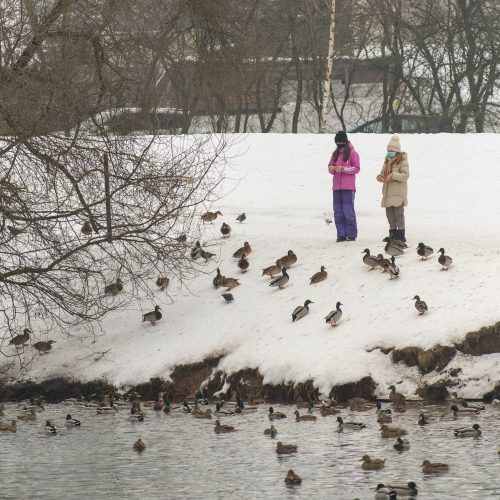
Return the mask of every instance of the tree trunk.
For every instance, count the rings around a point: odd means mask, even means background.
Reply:
[[[323,89],[321,101],[319,120],[319,133],[325,133],[326,125],[326,120],[325,116],[328,100],[332,76],[333,67],[334,47],[335,15],[336,0],[331,0],[330,11],[329,40],[328,38],[328,49],[323,82]]]

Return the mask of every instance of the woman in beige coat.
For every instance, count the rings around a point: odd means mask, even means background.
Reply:
[[[383,183],[382,190],[383,195],[381,204],[386,210],[386,214],[389,224],[389,234],[390,238],[406,242],[405,233],[405,227],[404,208],[407,204],[407,182],[409,175],[409,166],[407,154],[401,150],[399,136],[395,135],[390,139],[387,149],[387,154],[382,168],[377,178],[379,182]]]

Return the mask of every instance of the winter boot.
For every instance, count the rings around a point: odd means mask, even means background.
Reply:
[[[397,229],[396,231],[395,238],[400,241],[405,242],[406,242],[405,233],[405,229]]]

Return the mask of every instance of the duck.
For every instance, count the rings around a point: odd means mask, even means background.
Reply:
[[[339,321],[341,320],[342,316],[342,311],[340,308],[341,305],[343,305],[339,300],[336,304],[336,309],[331,311],[328,314],[325,318],[326,323],[330,323],[331,327],[336,327]]]
[[[92,235],[93,231],[93,229],[91,224],[89,221],[85,221],[82,226],[81,230],[80,230],[82,235],[83,234],[84,236],[88,236]]]
[[[297,409],[294,413],[297,422],[304,421],[316,421],[317,419],[317,417],[313,415],[305,414],[307,415],[300,415]]]
[[[223,408],[221,403],[217,402],[216,404],[216,408],[214,412],[214,415],[217,416],[226,416],[235,415],[235,413],[233,411],[229,410]]]
[[[271,427],[264,430],[264,435],[268,435],[272,438],[273,438],[277,435],[278,431],[276,429],[272,424]]]
[[[238,215],[236,219],[234,219],[241,223],[243,223],[246,219],[247,218],[245,213],[241,213],[243,214]]]
[[[144,314],[142,322],[150,322],[150,324],[154,326],[154,324],[155,326],[157,321],[161,320],[162,316],[162,314],[160,311],[160,306],[156,305],[154,310]]]
[[[310,279],[310,284],[315,284],[323,281],[327,278],[328,274],[326,270],[325,266],[322,265],[320,268],[320,271],[316,272]]]
[[[212,417],[212,411],[209,409],[208,409],[204,411],[200,410],[192,413],[193,417],[201,419],[211,419]]]
[[[412,480],[405,485],[387,485],[390,489],[396,492],[397,496],[397,497],[404,496],[410,496],[410,497],[418,495],[418,491],[417,486]]]
[[[247,241],[245,241],[243,247],[241,247],[233,254],[233,258],[237,258],[240,259],[243,255],[248,256],[252,251],[252,249],[250,245]]]
[[[432,247],[426,246],[423,242],[419,242],[417,248],[417,253],[421,258],[421,260],[427,260],[427,259],[434,251]]]
[[[480,414],[480,410],[471,408],[460,408],[456,405],[451,405],[451,409],[455,417],[460,416],[474,415],[478,415]]]
[[[392,423],[393,420],[391,415],[385,414],[380,414],[377,419],[377,423],[381,424],[385,424]]]
[[[17,431],[17,424],[16,420],[12,420],[10,424],[4,423],[5,422],[0,422],[0,431],[3,432],[9,432],[16,433]]]
[[[388,415],[392,414],[392,410],[390,408],[386,408],[382,409],[382,407],[381,402],[377,401],[376,404],[376,415],[381,415],[383,414]]]
[[[374,256],[370,254],[370,250],[367,248],[361,253],[365,254],[362,259],[364,264],[368,266],[370,268],[369,271],[371,271],[376,268],[380,266],[378,259]]]
[[[249,267],[249,262],[245,254],[243,254],[237,264],[239,269],[244,273],[247,272],[247,271]]]
[[[123,290],[123,284],[121,279],[117,278],[115,283],[110,284],[106,286],[105,287],[104,291],[105,295],[110,295],[115,296],[120,292]]]
[[[196,260],[199,258],[200,258],[202,250],[201,245],[199,241],[196,241],[195,246],[191,249],[190,254],[191,259]]]
[[[427,418],[424,414],[421,413],[418,421],[418,425],[422,426],[430,424]]]
[[[467,428],[467,427],[456,429],[454,431],[454,435],[458,437],[478,437],[482,435],[479,424],[473,424],[472,428]]]
[[[262,270],[262,276],[268,275],[272,280],[273,279],[275,275],[280,273],[281,272],[282,264],[280,259],[276,260],[276,264],[263,269]]]
[[[234,432],[235,430],[236,429],[232,426],[226,425],[221,425],[219,420],[217,419],[215,422],[214,432],[217,433],[225,433]]]
[[[278,441],[276,449],[276,453],[280,455],[283,454],[287,454],[296,453],[298,448],[297,445],[288,444],[284,444],[280,441]]]
[[[390,264],[388,267],[388,271],[390,275],[390,279],[396,278],[399,277],[400,272],[399,268],[395,262],[395,258],[393,255],[390,260]]]
[[[257,407],[255,406],[247,406],[242,399],[238,396],[237,395],[236,402],[235,413],[239,414],[244,412],[245,413],[253,412],[257,411]]]
[[[138,440],[134,442],[133,447],[133,449],[139,452],[141,452],[145,450],[146,448],[146,446],[144,442],[139,438]]]
[[[175,238],[175,239],[178,243],[183,244],[187,242],[187,236],[186,234],[182,234]]]
[[[289,276],[286,271],[286,267],[284,265],[281,270],[282,271],[282,275],[275,278],[269,283],[269,286],[276,287],[276,285],[279,289],[283,289],[283,287],[287,284],[289,280]]]
[[[424,313],[428,311],[428,306],[425,301],[421,300],[419,296],[420,295],[415,295],[412,300],[416,300],[415,304],[414,305],[417,310],[419,315],[423,315]]]
[[[367,426],[363,423],[357,422],[344,422],[342,418],[343,417],[337,417],[338,426],[337,430],[340,432],[344,430],[344,429],[351,430],[359,430],[364,428]]]
[[[362,398],[353,398],[349,400],[349,408],[351,412],[359,411],[363,412],[364,411],[368,411],[372,409],[372,405],[366,399]]]
[[[209,211],[204,214],[201,215],[201,220],[204,222],[202,223],[211,222],[217,219],[217,216],[220,215],[222,216],[222,213],[220,211],[212,212]]]
[[[33,345],[34,348],[41,354],[45,354],[49,352],[52,348],[52,344],[56,342],[57,341],[51,340],[47,340],[49,341],[41,341],[34,344]]]
[[[293,469],[289,469],[287,474],[284,480],[286,485],[300,485],[302,481],[301,477],[294,473]]]
[[[140,411],[139,412],[135,412],[130,414],[128,417],[128,421],[134,423],[139,422],[143,422],[145,417],[144,413]]]
[[[445,270],[447,271],[452,264],[453,263],[453,259],[449,256],[445,255],[445,251],[444,248],[441,248],[437,251],[441,254],[438,259],[439,264],[442,266],[441,270]]]
[[[282,265],[286,267],[287,269],[289,268],[297,262],[297,257],[293,250],[289,250],[286,255],[285,255],[279,259],[281,261]]]
[[[405,404],[406,399],[404,395],[400,393],[396,392],[396,389],[394,385],[390,385],[389,388],[390,391],[389,396],[390,401],[395,405],[397,405],[401,406]]]
[[[404,247],[403,247],[395,240],[390,239],[392,238],[387,237],[382,240],[387,243],[386,244],[384,249],[386,254],[396,257],[400,256],[404,254]]]
[[[471,404],[464,400],[462,403],[462,405],[464,408],[468,408],[481,411],[485,410],[485,406],[483,405],[475,404]]]
[[[29,410],[17,416],[17,419],[25,421],[32,421],[37,419],[36,410],[33,406]]]
[[[303,306],[300,306],[296,307],[292,313],[292,321],[294,322],[302,318],[308,314],[309,312],[309,304],[312,304],[313,302],[309,300],[306,300]]]
[[[394,427],[388,427],[387,425],[383,424],[380,429],[382,438],[388,438],[399,437],[407,434],[407,432],[405,429]]]
[[[104,406],[104,405],[96,408],[96,414],[101,415],[115,415],[118,413],[118,409],[114,406]]]
[[[378,500],[392,500],[397,498],[397,493],[393,490],[381,483],[379,483],[376,488],[375,493],[375,499]]]
[[[67,414],[65,421],[65,426],[70,427],[80,427],[81,425],[81,421],[76,419],[72,418],[71,414]]]
[[[45,428],[45,432],[53,435],[57,434],[57,430],[56,427],[51,424],[49,420],[46,420]]]
[[[224,277],[221,281],[221,286],[227,289],[225,291],[229,291],[236,287],[240,285],[239,280],[234,278],[228,277]]]
[[[452,398],[451,401],[454,405],[463,404],[463,403],[465,400],[463,398],[459,397],[458,396],[456,392],[452,392],[451,395],[453,396],[453,400]]]
[[[170,281],[168,277],[158,277],[156,281],[156,286],[160,288],[160,291],[164,291],[168,286]]]
[[[286,415],[283,413],[279,412],[275,412],[272,406],[270,407],[269,408],[269,412],[268,417],[270,420],[274,420],[286,418]]]
[[[500,400],[496,398],[493,398],[491,402],[491,406],[500,406]]]
[[[326,407],[325,405],[321,405],[320,409],[320,413],[323,417],[336,415],[336,414],[340,413],[340,411],[332,407]]]
[[[400,437],[398,437],[395,444],[393,446],[395,450],[400,451],[408,450],[410,447],[410,443],[407,439],[403,439]]]
[[[217,289],[220,287],[225,279],[225,278],[221,273],[220,269],[218,267],[216,271],[216,275],[213,279],[213,286]]]
[[[442,463],[432,463],[428,460],[424,460],[421,467],[422,467],[422,472],[427,474],[431,473],[435,473],[442,472],[449,470],[449,468],[448,464]]]
[[[230,303],[234,301],[234,298],[233,294],[229,293],[223,293],[221,296],[223,297],[226,302],[226,303]]]
[[[221,227],[220,230],[221,233],[223,237],[229,237],[231,233],[231,228],[227,223],[223,222]]]
[[[369,455],[364,455],[362,458],[362,463],[361,465],[362,469],[367,470],[377,470],[382,469],[385,465],[385,459],[380,459],[376,458],[372,459]]]
[[[378,262],[380,267],[382,268],[383,272],[386,272],[390,264],[390,260],[386,259],[382,254],[378,254],[376,258]]]
[[[31,330],[27,328],[23,329],[23,333],[13,337],[9,342],[9,345],[13,345],[17,348],[24,345],[28,342],[30,338]]]

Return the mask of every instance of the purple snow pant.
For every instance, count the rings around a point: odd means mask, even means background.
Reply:
[[[337,237],[350,237],[357,238],[357,229],[356,216],[354,206],[355,190],[333,190],[333,204],[334,216],[337,232]]]

